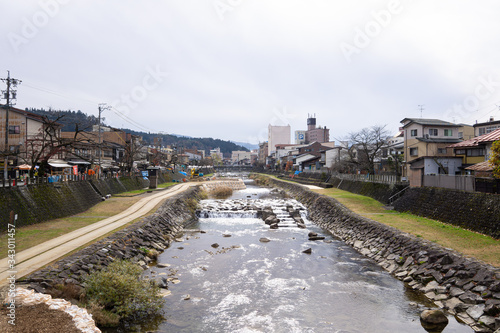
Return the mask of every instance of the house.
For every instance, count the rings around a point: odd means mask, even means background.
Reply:
[[[0,169],[5,170],[5,162],[7,159],[7,169],[11,177],[14,168],[18,165],[28,163],[32,163],[33,159],[43,149],[44,140],[51,138],[55,140],[59,139],[62,125],[57,123],[51,123],[44,117],[34,113],[16,108],[0,105],[0,150],[6,158],[2,158],[0,162]],[[59,151],[46,151],[40,157],[45,158],[48,153],[52,154],[56,158],[60,158]],[[8,115],[8,128],[6,128],[7,122]]]
[[[298,156],[294,159],[294,169],[301,171],[314,171],[316,170],[316,166],[315,162],[320,160],[320,156],[317,156],[310,153],[305,153]],[[305,169],[304,163],[306,163],[306,167]],[[313,167],[314,164],[314,169]]]
[[[487,161],[490,159],[491,149],[493,142],[500,140],[500,128],[499,128],[486,134],[448,146],[449,148],[454,150],[455,156],[462,158],[463,173],[468,174],[475,172],[487,172],[493,170],[488,165]]]
[[[411,186],[422,186],[423,175],[446,174],[453,175],[461,172],[462,160],[460,157],[456,157],[448,146],[460,142],[459,133],[460,125],[455,124],[437,119],[411,118],[406,118],[401,121],[403,125],[405,166],[403,170],[403,175],[407,177]]]
[[[479,136],[490,133],[495,130],[500,128],[500,121],[495,121],[494,117],[490,117],[489,122],[477,123],[473,125],[475,136]]]

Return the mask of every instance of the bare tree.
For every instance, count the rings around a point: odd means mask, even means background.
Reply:
[[[365,128],[358,132],[351,132],[348,137],[350,145],[349,151],[351,163],[357,166],[362,170],[368,171],[371,175],[375,173],[375,164],[381,153],[382,149],[386,143],[390,133],[386,129],[386,125],[376,125],[369,128]]]
[[[123,160],[122,159],[124,170],[127,172],[131,172],[133,169],[133,165],[136,160],[140,157],[141,153],[141,149],[143,146],[137,136],[131,135],[130,141],[125,145],[125,150]]]
[[[27,139],[26,144],[25,151],[17,155],[20,157],[27,163],[33,166],[39,165],[38,175],[44,175],[48,167],[48,162],[51,158],[60,156],[62,153],[67,151],[80,142],[88,140],[78,134],[82,132],[77,123],[73,138],[65,139],[61,138],[60,131],[62,125],[57,122],[64,116],[61,116],[54,120],[50,120],[46,117],[44,117],[44,123],[37,134]],[[34,167],[30,171],[30,176],[33,176],[34,172]]]

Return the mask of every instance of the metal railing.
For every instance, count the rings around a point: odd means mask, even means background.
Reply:
[[[408,184],[408,181],[403,177],[392,175],[380,175],[358,174],[333,174],[332,176],[343,180],[362,181],[366,182],[370,182],[390,184]]]

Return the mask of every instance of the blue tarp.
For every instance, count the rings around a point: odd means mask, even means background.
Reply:
[[[297,175],[303,171],[295,171],[295,173],[293,174]]]
[[[187,176],[187,173],[182,171],[179,171],[179,173],[185,176]]]

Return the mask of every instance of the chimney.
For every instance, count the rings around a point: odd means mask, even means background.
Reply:
[[[488,121],[493,122],[494,121],[494,117],[492,116],[490,116],[490,120]]]

